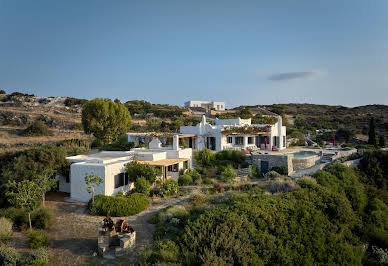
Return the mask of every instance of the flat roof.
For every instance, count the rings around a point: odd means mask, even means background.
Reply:
[[[180,163],[185,161],[189,161],[189,159],[187,158],[179,158],[175,159],[164,159],[156,161],[136,161],[142,164],[146,164],[156,166],[168,166]]]

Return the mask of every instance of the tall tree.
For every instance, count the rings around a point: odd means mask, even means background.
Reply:
[[[95,189],[101,184],[103,183],[103,179],[100,177],[93,174],[86,174],[85,178],[85,182],[87,186],[87,190],[90,195],[91,192],[92,196],[92,203],[94,204]]]
[[[45,197],[46,193],[56,186],[56,180],[52,178],[54,172],[52,169],[48,169],[44,171],[43,172],[43,173],[37,176],[36,177],[34,180],[36,184],[40,187],[41,191],[41,195],[43,206],[45,206]]]
[[[118,139],[121,135],[125,134],[131,125],[131,116],[127,108],[122,104],[117,102],[113,102],[109,99],[96,98],[96,99],[89,101],[83,105],[82,114],[82,122],[84,129],[85,133],[89,134],[92,133],[97,139],[100,144],[109,144]]]
[[[368,143],[369,144],[376,146],[377,146],[376,131],[376,123],[374,118],[373,116],[370,120],[369,127],[369,129],[368,136],[369,134]]]
[[[38,206],[41,195],[41,189],[34,181],[24,180],[20,182],[12,182],[8,183],[8,191],[6,194],[10,203],[16,207],[26,209],[28,213],[29,223],[30,229],[32,229],[31,220],[31,212]]]

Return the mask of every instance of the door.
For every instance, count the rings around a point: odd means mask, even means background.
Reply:
[[[267,161],[261,161],[260,169],[262,174],[266,174],[269,170],[269,162]]]
[[[216,149],[215,146],[216,146],[215,137],[207,137],[207,140],[206,147],[211,150],[215,150]]]

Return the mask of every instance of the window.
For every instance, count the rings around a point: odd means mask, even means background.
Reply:
[[[273,146],[277,146],[276,136],[274,136],[273,139]]]
[[[173,164],[175,165],[170,165],[167,167],[167,171],[170,172],[178,172],[178,166],[180,165],[176,164]]]
[[[65,181],[66,183],[70,183],[70,169],[66,169],[64,174],[65,176]]]
[[[231,137],[227,137],[227,143],[232,144],[233,140],[233,138]]]
[[[283,136],[283,147],[286,147],[286,138],[287,137]]]
[[[119,173],[121,174],[118,174],[114,176],[115,188],[120,188],[118,187],[124,186],[124,173]]]
[[[129,178],[128,173],[125,173],[124,176],[124,185],[128,185],[129,181]]]
[[[248,137],[248,144],[253,144],[254,142],[254,138],[252,137]]]
[[[243,145],[243,137],[239,136],[240,137],[235,137],[235,144],[238,145]]]

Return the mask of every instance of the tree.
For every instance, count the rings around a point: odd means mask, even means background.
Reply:
[[[346,142],[350,142],[349,141],[354,135],[353,131],[349,130],[351,129],[344,128],[340,128],[336,130],[335,138],[338,140],[342,140]]]
[[[109,99],[96,98],[96,99],[89,101],[83,105],[82,112],[82,122],[84,129],[85,133],[94,135],[100,143],[105,144],[109,144],[118,139],[121,135],[125,134],[131,125],[131,116],[127,108],[122,104],[113,102]]]
[[[0,90],[0,94],[6,94],[5,90],[1,89]]]
[[[125,165],[125,170],[128,174],[130,182],[136,182],[138,178],[143,177],[151,184],[155,183],[156,177],[160,175],[160,171],[156,168],[147,164],[140,164],[139,162],[135,161],[131,161],[131,162]]]
[[[369,134],[368,143],[369,144],[376,146],[377,145],[376,134],[376,123],[374,118],[373,116],[370,120],[369,127],[369,129],[368,136]]]
[[[136,179],[135,186],[135,191],[138,193],[142,193],[146,195],[147,196],[149,195],[151,187],[150,188],[150,183],[143,177],[139,177]]]
[[[10,203],[16,207],[26,209],[28,213],[29,223],[30,229],[32,229],[31,220],[31,213],[36,207],[39,203],[39,200],[41,196],[41,189],[35,182],[27,180],[22,181],[17,183],[13,181],[13,182],[8,183],[8,190],[6,194]]]
[[[41,191],[41,195],[43,206],[45,206],[45,194],[57,185],[56,180],[52,178],[54,171],[51,169],[47,169],[49,170],[46,170],[41,174],[37,176],[34,180],[36,184],[40,187]]]
[[[385,137],[382,135],[380,135],[379,138],[379,146],[382,148],[384,148],[386,145]]]
[[[85,178],[85,182],[87,186],[87,190],[89,194],[92,194],[92,202],[94,205],[95,188],[99,186],[99,185],[103,183],[103,179],[100,177],[93,174],[90,174],[90,175],[86,173]]]

